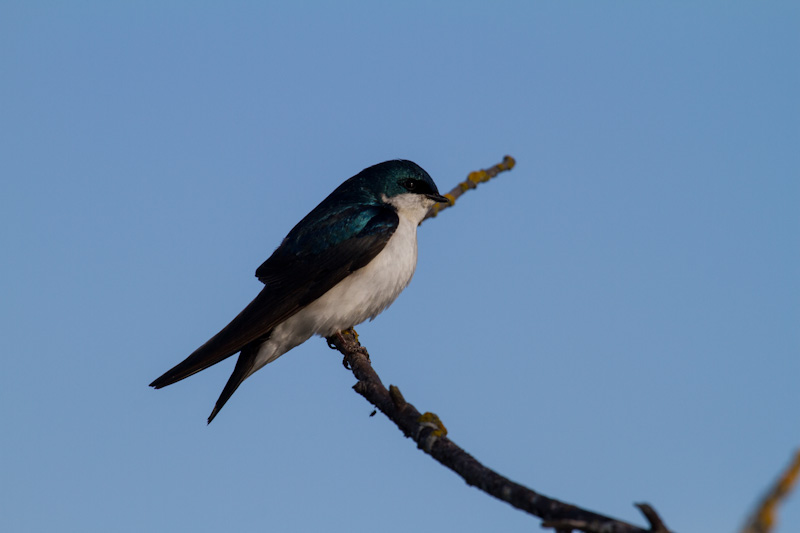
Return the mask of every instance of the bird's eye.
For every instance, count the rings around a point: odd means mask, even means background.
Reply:
[[[406,188],[409,192],[413,192],[417,189],[417,185],[418,185],[416,181],[412,179],[406,179],[401,183],[404,188]]]

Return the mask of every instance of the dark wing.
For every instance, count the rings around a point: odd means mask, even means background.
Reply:
[[[384,247],[394,232],[399,222],[397,214],[389,208],[364,206],[332,214],[313,226],[307,225],[301,230],[296,227],[267,261],[257,269],[256,275],[266,285],[251,303],[223,329],[184,360],[151,383],[152,387],[161,388],[186,378],[235,354],[254,341],[266,340],[273,328],[324,294],[351,273],[369,263]]]

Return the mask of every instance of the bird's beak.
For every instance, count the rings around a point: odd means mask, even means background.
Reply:
[[[440,203],[449,203],[449,201],[446,197],[439,194],[427,194],[426,196],[430,199]]]

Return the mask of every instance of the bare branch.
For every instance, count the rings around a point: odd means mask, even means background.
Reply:
[[[438,416],[432,413],[421,414],[413,405],[407,402],[397,387],[391,385],[388,391],[372,367],[367,350],[360,344],[354,331],[350,330],[328,338],[328,343],[343,354],[345,363],[352,371],[358,381],[353,388],[397,425],[405,436],[414,440],[419,448],[439,462],[459,475],[470,485],[544,520],[543,526],[562,531],[576,530],[594,533],[668,533],[657,514],[646,503],[639,506],[652,526],[649,530],[608,517],[550,498],[512,481],[488,468],[447,438],[447,431]]]

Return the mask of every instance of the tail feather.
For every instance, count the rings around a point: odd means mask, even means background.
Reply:
[[[241,334],[236,329],[237,323],[235,319],[234,321],[204,344],[198,348],[183,361],[167,371],[151,383],[149,386],[159,389],[180,381],[216,364],[241,351],[250,344],[258,345],[269,337],[271,330],[265,332],[257,331],[253,335]]]
[[[207,421],[209,425],[244,380],[252,374],[257,354],[261,343],[259,342],[254,342],[243,348],[239,356],[234,370],[226,384],[213,409]]]
[[[196,350],[183,361],[167,371],[152,382],[149,386],[159,389],[175,383],[214,365],[235,354],[239,349],[232,350],[231,348],[224,351],[219,351],[217,345],[214,341],[215,337],[210,340]]]
[[[285,305],[278,305],[274,294],[265,287],[257,297],[224,328],[180,363],[155,380],[149,385],[157,389],[173,384],[218,363],[239,352],[248,345],[260,339],[266,339],[275,325],[292,314],[293,307]]]

